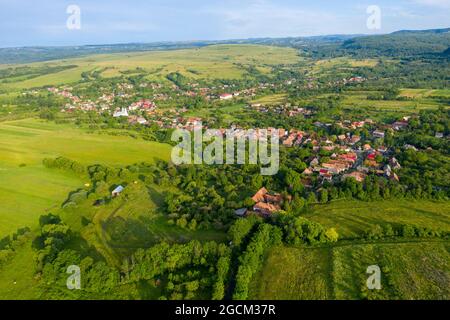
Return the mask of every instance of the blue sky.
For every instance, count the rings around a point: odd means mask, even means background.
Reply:
[[[331,34],[358,34],[387,33],[402,29],[421,29],[450,27],[450,0],[372,0],[368,1],[334,0],[155,0],[73,0],[69,1],[61,0],[0,0],[0,47],[40,45],[70,45],[168,41],[233,39],[239,38],[266,37],[304,36]],[[369,30],[366,25],[368,15],[365,11],[369,5],[378,5],[381,10],[381,30]],[[65,26],[69,16],[66,12],[67,7],[73,4],[81,8],[81,30],[70,30]]]

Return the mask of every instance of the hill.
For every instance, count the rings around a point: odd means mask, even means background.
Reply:
[[[341,48],[354,55],[375,56],[388,56],[392,57],[413,56],[428,55],[439,54],[448,48],[450,44],[450,35],[449,28],[445,29],[422,30],[416,31],[400,31],[385,35],[380,35],[357,37],[346,41],[342,44]]]

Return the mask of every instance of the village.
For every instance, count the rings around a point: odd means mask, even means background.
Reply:
[[[211,128],[217,130],[217,134],[231,133],[235,138],[260,139],[260,129],[247,130],[247,126],[235,123],[227,127],[214,127],[214,120],[192,115],[186,106],[178,107],[166,106],[167,101],[182,96],[190,98],[201,96],[211,104],[243,99],[248,102],[243,109],[258,114],[272,116],[281,115],[288,118],[294,118],[300,116],[304,119],[314,119],[316,109],[309,107],[302,107],[288,103],[280,103],[273,105],[251,102],[258,92],[277,85],[264,83],[248,89],[233,90],[234,85],[227,85],[207,87],[189,83],[189,90],[181,90],[177,85],[172,85],[168,88],[175,94],[169,94],[162,84],[153,84],[141,83],[138,88],[151,88],[153,94],[146,98],[135,99],[134,86],[127,83],[119,83],[115,93],[104,93],[96,100],[86,100],[73,94],[70,87],[48,88],[49,92],[64,97],[70,101],[61,110],[64,114],[77,111],[86,112],[90,111],[107,115],[129,125],[144,126],[154,126],[160,129],[183,129],[192,131],[199,126],[204,130]],[[300,172],[303,186],[313,191],[322,185],[337,183],[346,179],[353,179],[358,183],[363,183],[369,175],[375,175],[396,182],[400,181],[398,173],[401,168],[399,161],[393,156],[394,152],[384,145],[384,138],[408,127],[411,116],[403,116],[389,124],[376,122],[368,118],[358,120],[352,119],[329,122],[313,121],[314,129],[278,128],[271,127],[265,128],[270,135],[276,128],[280,145],[287,149],[309,149],[310,156],[303,160],[307,167]],[[236,216],[244,216],[252,213],[266,217],[281,210],[282,203],[291,200],[274,191],[262,188],[253,195],[254,206],[236,210]],[[352,77],[338,82],[342,84],[365,82],[363,77]],[[125,107],[117,107],[119,101],[132,101]],[[295,79],[286,81],[281,85],[295,85]],[[332,134],[330,128],[339,128],[341,134]],[[405,144],[404,149],[417,149],[414,145]],[[335,82],[328,85],[337,85]]]
[[[398,176],[395,171],[401,169],[398,161],[392,157],[389,149],[379,143],[388,131],[398,131],[407,127],[410,117],[406,116],[390,124],[378,124],[370,119],[366,119],[359,121],[346,120],[333,123],[314,122],[314,126],[325,130],[333,125],[345,130],[345,134],[320,136],[314,131],[304,131],[295,129],[277,128],[281,145],[287,148],[310,148],[313,154],[307,162],[307,167],[302,173],[304,186],[309,186],[312,175],[317,177],[322,182],[331,182],[353,177],[357,182],[363,182],[366,176],[371,173],[389,178],[398,181]],[[72,93],[72,87],[48,88],[49,92],[70,100],[60,111],[64,113],[70,113],[75,111],[105,113],[115,118],[123,118],[131,125],[156,126],[162,129],[186,129],[191,131],[203,121],[208,120],[193,116],[184,116],[189,111],[186,107],[176,108],[158,108],[157,103],[171,98],[165,93],[160,91],[164,86],[160,84],[141,83],[139,87],[150,87],[154,93],[149,99],[142,99],[132,102],[126,107],[116,107],[118,98],[132,100],[134,86],[127,83],[119,83],[117,87],[117,93],[102,94],[96,101],[84,99]],[[242,97],[251,98],[255,96],[258,91],[274,85],[263,83],[258,87],[241,90],[230,93],[211,93],[232,89],[232,86],[224,85],[220,88],[214,87],[209,88],[201,87],[197,84],[190,84],[191,90],[183,91],[173,84],[171,89],[177,91],[176,95],[196,96],[201,95],[210,101],[224,101]],[[296,106],[286,103],[268,107],[262,103],[249,103],[245,108],[254,112],[278,114],[293,117],[301,115],[305,118],[310,118],[315,114],[313,109]],[[236,137],[241,137],[246,128],[236,124],[226,128],[214,128],[223,133],[231,130]],[[354,132],[363,128],[370,130],[370,135],[363,138]],[[347,80],[343,78],[342,83],[361,82],[366,80],[360,77],[354,77]],[[258,139],[258,134],[248,135],[243,138]],[[264,210],[275,211],[277,206],[269,206]],[[293,78],[283,84],[290,85],[295,82]],[[405,148],[416,148],[406,144]],[[268,127],[268,133],[275,129]],[[204,125],[202,129],[208,129],[208,125]]]

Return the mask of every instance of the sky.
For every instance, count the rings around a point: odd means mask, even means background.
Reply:
[[[285,37],[339,34],[367,34],[386,33],[407,29],[426,29],[450,27],[450,0],[264,0],[77,0],[27,0],[0,0],[0,47],[81,45],[88,44],[101,44],[172,41],[242,39],[264,37]],[[367,20],[373,18],[374,11],[367,12],[368,7],[375,5],[380,9],[380,26],[368,28]],[[81,13],[74,16],[66,11],[70,5],[76,5]],[[68,19],[71,29],[67,26]]]

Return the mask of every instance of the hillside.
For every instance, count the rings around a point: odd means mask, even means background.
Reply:
[[[450,44],[450,28],[445,29],[428,30],[416,31],[400,31],[385,35],[379,35],[359,37],[348,40],[343,43],[341,48],[359,56],[363,55],[372,56],[381,56],[379,55],[394,57],[427,55],[438,54],[447,49]]]

